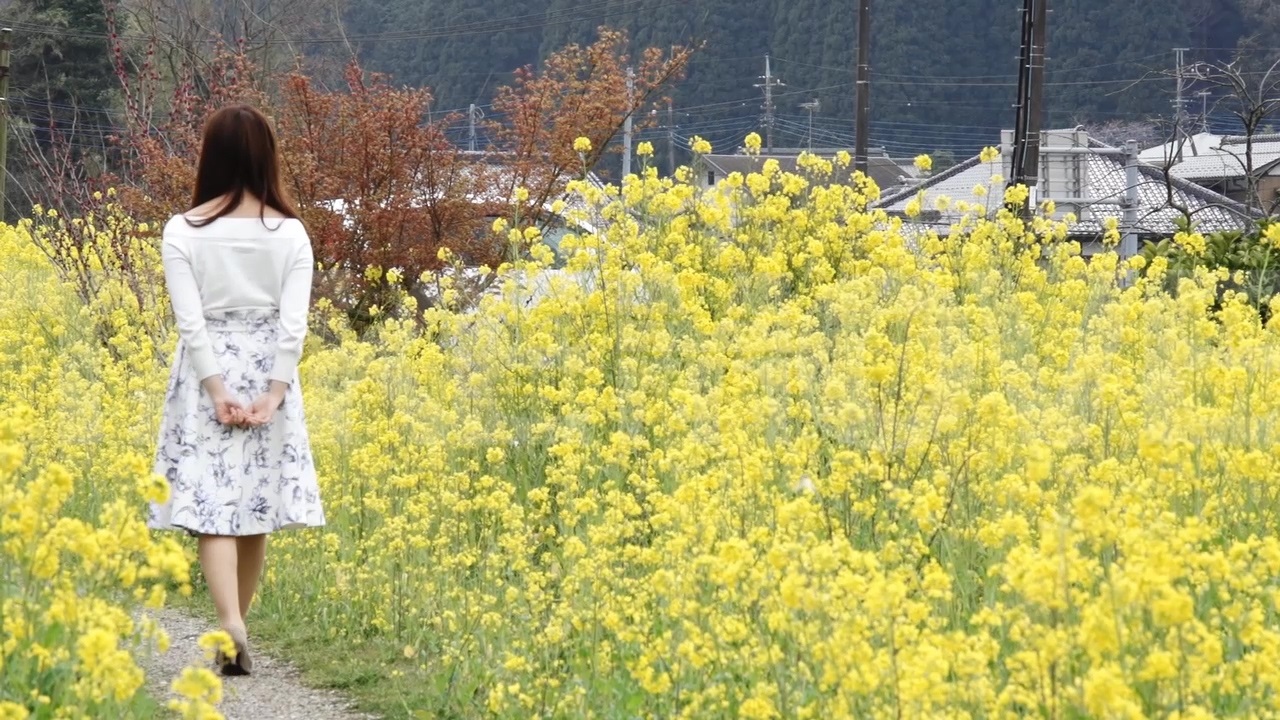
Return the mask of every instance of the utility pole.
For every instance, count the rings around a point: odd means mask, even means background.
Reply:
[[[808,149],[811,151],[813,147],[813,121],[814,113],[820,109],[820,102],[816,97],[813,101],[801,104],[801,108],[807,110],[808,114]]]
[[[1036,200],[1034,192],[1038,183],[1041,127],[1043,112],[1043,95],[1045,79],[1045,55],[1047,36],[1048,0],[1024,0],[1022,27],[1022,42],[1015,125],[1010,186],[1024,185],[1032,192],[1022,210],[1028,216]]]
[[[622,175],[624,179],[631,174],[633,132],[634,94],[634,68],[629,66],[627,70],[626,84],[627,94],[627,113],[624,123],[623,154]]]
[[[783,82],[772,74],[770,56],[766,55],[765,62],[765,75],[761,78],[764,82],[755,86],[759,88],[763,88],[765,97],[763,108],[765,112],[766,148],[768,153],[772,153],[773,147],[773,137],[775,109],[773,98],[773,87],[786,86]]]
[[[1123,205],[1123,222],[1124,228],[1120,248],[1120,256],[1122,260],[1136,256],[1138,252],[1138,240],[1137,236],[1140,198],[1139,191],[1139,149],[1136,140],[1130,140],[1126,142],[1125,153],[1126,184]]]
[[[667,112],[668,176],[673,176],[675,173],[676,162],[675,157],[675,129],[673,101],[668,98],[667,105]]]
[[[1023,0],[1020,53],[1018,59],[1018,82],[1014,105],[1015,119],[1012,141],[1011,166],[1009,181],[1010,186],[1018,184],[1025,179],[1024,167],[1026,151],[1031,55],[1032,33],[1031,21],[1034,7],[1034,0]]]
[[[1201,128],[1204,133],[1209,133],[1209,123],[1207,110],[1208,104],[1208,99],[1212,94],[1212,90],[1204,90],[1198,93],[1202,100]]]
[[[9,109],[8,95],[9,90],[11,36],[12,30],[8,27],[0,29],[0,222],[4,222],[7,208],[7,152]]]
[[[1180,162],[1182,158],[1182,145],[1181,141],[1185,135],[1185,126],[1186,118],[1184,92],[1184,74],[1185,54],[1190,48],[1174,48],[1176,67],[1175,130],[1174,138],[1176,158]]]
[[[470,152],[476,152],[477,148],[477,131],[476,126],[477,120],[483,117],[483,113],[474,103],[470,104],[468,113],[469,121],[468,148]]]
[[[871,0],[860,0],[858,54],[856,80],[857,103],[855,137],[855,170],[865,174],[868,169],[868,150],[870,127],[870,76]]]
[[[1030,104],[1027,125],[1027,149],[1025,181],[1031,192],[1028,201],[1028,208],[1033,208],[1037,202],[1035,192],[1038,184],[1041,137],[1041,131],[1043,119],[1043,100],[1045,80],[1048,8],[1049,0],[1036,0],[1033,20],[1030,75]]]

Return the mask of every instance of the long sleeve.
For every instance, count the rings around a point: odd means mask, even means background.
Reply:
[[[200,380],[221,374],[206,325],[202,301],[190,258],[177,244],[166,241],[162,243],[162,257],[167,287],[179,334],[191,355],[192,365]]]
[[[301,246],[285,272],[280,299],[280,325],[277,350],[270,379],[291,384],[302,354],[303,344],[308,328],[308,318],[314,263],[313,253],[309,239],[304,235]]]

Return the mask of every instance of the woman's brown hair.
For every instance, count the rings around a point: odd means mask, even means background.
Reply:
[[[187,222],[196,227],[205,226],[235,210],[248,193],[264,203],[260,215],[265,224],[265,208],[270,207],[288,218],[298,218],[298,214],[287,198],[281,182],[276,136],[267,118],[255,108],[244,104],[234,104],[216,111],[205,124],[192,203],[192,209],[226,195],[228,199],[211,216]]]

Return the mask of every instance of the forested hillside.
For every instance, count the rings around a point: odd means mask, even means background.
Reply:
[[[474,101],[482,105],[514,66],[532,62],[568,42],[588,40],[596,26],[606,23],[628,29],[639,46],[702,42],[706,45],[674,98],[681,135],[702,134],[722,145],[759,126],[765,54],[772,54],[774,70],[786,84],[777,91],[779,144],[805,143],[809,117],[800,105],[816,98],[821,105],[814,118],[816,145],[852,141],[853,69],[856,47],[856,3],[825,0],[529,0],[516,6],[502,0],[354,0],[348,11],[348,28],[368,66],[392,74],[400,81],[434,87],[441,109],[463,108]],[[990,141],[1001,127],[1011,124],[1010,106],[1015,86],[1020,3],[1009,0],[876,0],[873,6],[874,141],[895,151],[946,150],[961,152]],[[1267,44],[1280,34],[1280,15],[1268,0],[1075,0],[1055,5],[1050,28],[1048,105],[1051,125],[1143,120],[1172,113],[1174,47],[1189,47],[1188,60],[1224,58],[1252,35]],[[1187,110],[1198,114],[1200,97]]]
[[[701,45],[684,82],[675,89],[671,117],[678,144],[698,134],[724,149],[762,126],[762,78],[767,54],[780,85],[775,88],[777,146],[853,144],[854,68],[857,32],[854,0],[416,0],[120,0],[119,21],[134,37],[160,37],[162,71],[208,52],[214,31],[250,49],[256,62],[280,71],[292,66],[294,53],[304,53],[323,77],[341,80],[337,70],[355,52],[367,68],[391,75],[395,82],[432,88],[436,111],[465,110],[474,102],[493,119],[490,99],[518,66],[535,63],[567,43],[589,41],[601,24],[628,30],[636,47]],[[872,142],[900,155],[928,152],[959,156],[992,142],[1013,121],[1021,4],[1015,0],[873,0]],[[1137,123],[1170,118],[1173,112],[1175,47],[1187,47],[1187,61],[1225,59],[1246,45],[1255,64],[1280,54],[1280,4],[1271,0],[1076,0],[1055,3],[1050,25],[1047,103],[1049,125]],[[108,58],[102,0],[0,0],[0,15],[14,28],[13,111],[40,135],[51,119],[61,128],[73,127],[79,147],[97,147],[118,128],[122,98]],[[665,142],[669,121],[666,111],[657,114],[641,138]],[[1186,111],[1194,118],[1214,101],[1188,86]],[[1216,131],[1238,131],[1224,112],[1211,120]],[[803,105],[818,100],[812,119]]]

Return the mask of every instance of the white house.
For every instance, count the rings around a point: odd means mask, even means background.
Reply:
[[[1127,217],[1135,222],[1131,232],[1141,241],[1169,237],[1177,232],[1176,221],[1183,215],[1179,207],[1189,210],[1194,224],[1205,233],[1243,228],[1253,216],[1246,207],[1232,199],[1174,175],[1167,178],[1160,167],[1138,160],[1133,163],[1137,182],[1131,187],[1128,181],[1128,161],[1122,151],[1092,139],[1081,129],[1045,131],[1042,135],[1038,185],[1039,201],[1054,200],[1059,218],[1073,212],[1077,218],[1069,231],[1070,238],[1080,241],[1085,255],[1100,250],[1106,220],[1113,219],[1125,229],[1127,202],[1136,198],[1136,206]],[[994,213],[1001,205],[1012,147],[1004,146],[1000,160],[983,164],[979,155],[919,183],[883,197],[877,205],[891,214],[903,216],[909,203],[923,192],[922,212],[915,222],[944,234],[963,217],[953,206],[939,210],[938,199],[944,197],[954,201],[985,202]],[[974,197],[975,186],[985,187],[988,194],[982,201]]]
[[[1249,203],[1250,185],[1255,187],[1257,196],[1252,199],[1252,204],[1266,211],[1280,209],[1280,133],[1254,135],[1252,145],[1246,136],[1224,136],[1207,133],[1200,133],[1192,136],[1146,149],[1139,155],[1144,161],[1161,168],[1167,168],[1170,174],[1219,193],[1239,202]],[[1248,171],[1251,159],[1252,173]]]

